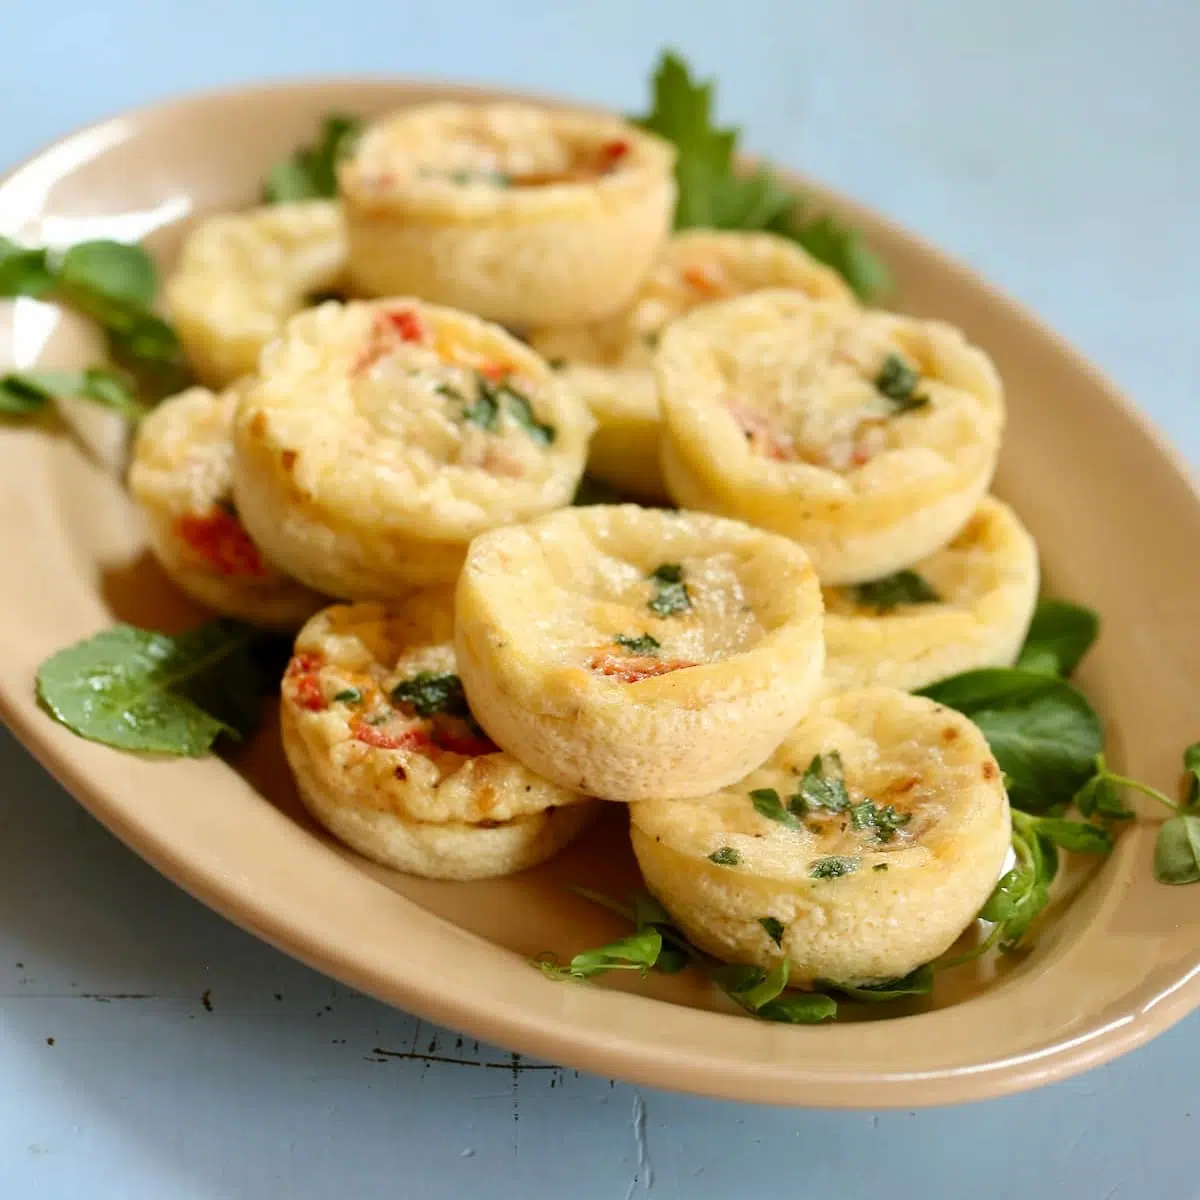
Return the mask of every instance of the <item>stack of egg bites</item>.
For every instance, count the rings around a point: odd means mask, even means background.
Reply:
[[[825,979],[863,983],[902,975],[945,951],[972,921],[1000,873],[1011,841],[1007,799],[994,756],[971,721],[910,692],[956,672],[1015,661],[1039,586],[1036,546],[1011,509],[988,494],[1005,418],[1001,383],[989,358],[950,325],[862,308],[839,277],[791,242],[770,234],[672,230],[674,148],[617,118],[513,105],[438,104],[405,109],[369,127],[339,169],[340,197],[214,217],[191,231],[167,297],[200,386],[167,401],[140,425],[130,480],[161,564],[184,590],[219,612],[299,634],[282,685],[282,740],[305,805],[337,838],[379,863],[432,878],[477,879],[530,868],[582,834],[605,802],[628,805],[633,846],[647,885],[697,947],[728,961],[769,965],[786,953],[794,985]],[[571,506],[584,472],[644,503]],[[310,301],[329,290],[352,299]]]

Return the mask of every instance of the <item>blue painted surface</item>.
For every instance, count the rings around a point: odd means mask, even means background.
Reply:
[[[347,1198],[591,1198],[922,1195],[932,1200],[1054,1195],[1069,1200],[1176,1200],[1200,1195],[1191,1170],[1200,1022],[1194,1018],[1127,1059],[1036,1094],[944,1111],[846,1114],[750,1108],[640,1090],[545,1067],[514,1071],[512,1058],[394,1012],[320,977],[235,930],[157,877],[78,809],[5,734],[0,740],[0,1197]],[[269,76],[356,71],[410,73],[529,85],[627,108],[641,104],[648,66],[660,45],[672,42],[721,83],[722,114],[744,126],[748,145],[827,179],[946,246],[1037,309],[1139,399],[1195,462],[1200,461],[1200,73],[1200,7],[1189,0],[1015,0],[991,6],[960,0],[850,0],[822,6],[775,0],[566,3],[551,0],[465,1],[459,4],[218,0],[186,7],[139,0],[64,0],[53,8],[12,0],[3,7],[0,162],[10,162],[78,123],[177,91]]]

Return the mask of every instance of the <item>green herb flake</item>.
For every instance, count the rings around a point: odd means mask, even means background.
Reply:
[[[889,353],[874,381],[875,388],[891,402],[896,412],[903,412],[928,404],[928,397],[917,395],[915,390],[920,380],[918,372],[909,366],[899,354]]]
[[[505,382],[496,388],[497,395],[503,395],[507,403],[508,411],[516,423],[521,426],[535,443],[545,446],[552,444],[555,440],[556,432],[553,426],[538,421],[528,397]]]
[[[777,822],[793,829],[802,828],[801,823],[781,801],[778,792],[772,788],[753,789],[749,795],[755,809],[764,818]]]
[[[918,573],[909,568],[885,577],[853,586],[851,590],[857,603],[884,615],[901,606],[941,602],[942,598],[930,584]]]
[[[264,188],[264,198],[267,204],[285,203],[337,197],[336,169],[339,162],[351,153],[362,131],[363,123],[359,118],[342,114],[332,113],[325,117],[317,141],[312,145],[299,148],[293,154],[270,169]]]
[[[684,578],[683,567],[679,564],[667,564],[659,565],[648,577],[655,588],[655,593],[648,603],[649,609],[657,615],[664,618],[687,611],[691,606],[690,594]]]
[[[899,812],[891,805],[878,805],[868,799],[850,807],[851,825],[855,831],[870,831],[878,842],[885,843],[890,842],[899,829],[910,822],[912,814]]]
[[[777,947],[782,946],[782,939],[785,929],[783,923],[776,918],[771,916],[759,918],[758,922],[764,931]]]
[[[819,754],[814,756],[802,777],[799,789],[789,802],[789,808],[796,816],[802,816],[813,809],[823,809],[834,812],[843,812],[850,806],[850,799],[844,780],[842,760],[838,752],[834,751],[823,755]]]
[[[616,644],[633,655],[648,656],[655,655],[661,648],[661,643],[650,634],[632,635],[619,634],[613,639]]]
[[[457,674],[422,671],[411,678],[396,685],[391,692],[392,698],[398,702],[410,704],[418,715],[424,718],[440,713],[463,718],[469,717],[469,709],[461,681]]]
[[[853,873],[858,869],[859,860],[853,857],[837,856],[828,856],[815,861],[810,869],[810,876],[814,879],[832,879],[842,877]]]
[[[340,691],[333,696],[333,701],[348,704],[359,704],[362,700],[362,692],[357,688],[351,687]]]
[[[260,677],[253,658],[250,631],[233,623],[217,621],[174,636],[120,624],[56,653],[37,669],[37,692],[40,702],[55,718],[81,736],[123,749],[186,756],[204,755],[221,734],[240,739],[256,726],[260,707]]]
[[[722,866],[738,866],[742,861],[742,855],[735,847],[723,846],[706,857],[713,863]]]
[[[656,965],[663,948],[662,936],[656,928],[647,927],[627,937],[575,955],[565,966],[559,966],[548,955],[534,961],[548,978],[583,980],[613,970],[635,970],[644,976],[648,970]]]
[[[479,380],[479,389],[475,400],[469,404],[464,404],[462,416],[464,420],[488,432],[494,432],[499,426],[500,407],[497,391],[481,376]],[[439,392],[463,402],[463,397],[447,385],[440,385]]]

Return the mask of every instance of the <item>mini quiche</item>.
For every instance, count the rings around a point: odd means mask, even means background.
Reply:
[[[496,748],[473,719],[457,675],[452,641],[453,597],[449,592],[431,588],[400,603],[337,605],[316,614],[301,631],[282,683],[281,718],[283,746],[305,805],[330,832],[353,849],[388,867],[432,878],[475,879],[511,873],[541,862],[561,849],[594,815],[598,804],[538,777],[514,758]]]
[[[133,497],[146,516],[150,548],[168,576],[189,596],[219,613],[271,628],[295,629],[325,602],[320,596],[271,567],[242,526],[232,499],[232,423],[239,395],[233,389],[220,395],[196,386],[159,404],[138,426],[128,478]]]
[[[867,688],[827,698],[796,726],[769,761],[735,785],[691,801],[660,798],[631,806],[632,842],[647,886],[696,946],[726,961],[771,966],[786,954],[794,983],[863,985],[901,977],[945,952],[974,920],[1002,871],[1011,839],[1009,808],[999,768],[977,726],[956,712],[889,688]]]
[[[412,587],[454,580],[470,539],[489,528],[519,521],[569,503],[582,473],[593,421],[578,396],[538,356],[494,324],[448,309],[400,298],[381,302],[327,303],[297,315],[263,355],[261,368],[244,393],[234,426],[236,502],[248,529],[272,559],[313,588],[347,599],[388,599]]]
[[[1005,417],[1000,379],[989,358],[949,325],[810,299],[795,291],[770,290],[699,308],[665,329],[655,360],[665,423],[662,465],[670,493],[679,505],[735,517],[791,537],[807,549],[824,584],[850,584],[882,577],[925,557],[954,538],[986,492],[995,467]]]
[[[589,450],[589,474],[632,495],[660,501],[668,496],[659,463],[661,424],[657,387],[652,368],[654,350],[667,323],[702,305],[767,288],[790,288],[816,299],[855,304],[853,293],[837,273],[816,261],[795,243],[770,233],[691,230],[671,236],[629,307],[611,318],[583,326],[553,325],[531,331],[530,344],[561,369],[587,401],[599,425]]]
[[[176,270],[166,284],[166,299],[187,360],[201,382],[219,389],[256,370],[262,348],[278,335],[287,319],[314,301],[312,296],[338,289],[345,276],[347,253],[343,220],[339,206],[326,200],[261,207],[244,213],[219,215],[202,221],[185,238]]]
[[[339,186],[347,217],[351,277],[355,289],[369,296],[414,294],[513,326],[552,322],[579,323],[607,316],[627,303],[650,266],[670,228],[675,204],[672,145],[615,117],[512,104],[440,103],[402,110],[369,127],[339,170]]]
[[[568,509],[521,526],[491,531],[472,542],[458,585],[456,639],[459,670],[474,713],[493,739],[539,773],[567,787],[616,801],[702,794],[738,778],[764,759],[809,705],[819,685],[823,659],[820,589],[804,551],[787,540],[721,518],[620,505]]]
[[[1036,543],[1009,506],[994,498],[985,497],[966,525],[949,544],[913,566],[885,577],[856,585],[825,588],[826,688],[838,690],[877,684],[915,691],[956,673],[987,667],[1012,666],[1020,652],[1036,603],[1039,579]]]

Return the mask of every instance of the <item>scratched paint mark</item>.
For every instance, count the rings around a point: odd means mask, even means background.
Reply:
[[[398,1051],[375,1047],[372,1054],[388,1059],[395,1059],[502,1070],[517,1074],[532,1071],[553,1071],[561,1069],[552,1064],[535,1064],[520,1062],[490,1062],[439,1054],[435,1055],[412,1050],[406,1051]],[[520,1059],[520,1055],[514,1055],[514,1059]]]
[[[141,993],[90,993],[79,993],[78,997],[99,1002],[107,1002],[123,1000],[153,1000],[158,998],[157,994]]]
[[[455,1043],[455,1050],[462,1050],[464,1044],[464,1040],[461,1036],[457,1036]]]
[[[650,1157],[647,1134],[647,1110],[642,1094],[635,1090],[634,1095],[631,1122],[635,1143],[635,1170],[626,1191],[625,1200],[631,1200],[634,1192],[640,1185],[643,1190],[650,1191],[654,1183],[654,1171]]]
[[[211,989],[205,989],[202,994],[201,1001],[204,1010],[209,1013],[213,1012],[212,996]]]
[[[521,1068],[521,1055],[513,1051],[511,1055],[511,1081],[512,1103],[513,1133],[513,1152],[515,1158],[519,1151],[520,1096],[519,1091]]]

